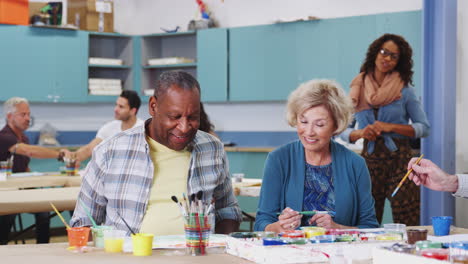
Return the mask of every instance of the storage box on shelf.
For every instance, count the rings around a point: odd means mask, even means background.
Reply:
[[[155,89],[154,88],[156,81],[160,74],[166,71],[179,69],[189,72],[195,77],[197,77],[197,62],[197,43],[196,32],[190,31],[188,32],[170,33],[146,35],[141,37],[141,61],[142,65],[141,86],[141,93],[144,95],[148,95],[152,92],[147,90]]]
[[[109,33],[105,33],[89,32],[88,84],[89,101],[111,101],[115,100],[115,96],[119,95],[122,90],[133,90],[134,75],[132,70],[133,60],[133,42],[131,36]],[[109,95],[112,97],[94,96],[92,95]]]
[[[0,0],[0,24],[8,24],[25,25],[29,25],[29,0]]]
[[[75,25],[84,30],[104,32],[114,32],[113,15],[113,8],[112,1],[103,0],[99,1],[95,0],[68,0],[67,19],[67,23]]]

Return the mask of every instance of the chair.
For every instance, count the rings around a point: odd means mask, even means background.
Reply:
[[[242,222],[249,222],[249,230],[247,230],[251,232],[253,231],[253,227],[256,219],[256,213],[254,212],[247,213],[247,212],[242,211]]]

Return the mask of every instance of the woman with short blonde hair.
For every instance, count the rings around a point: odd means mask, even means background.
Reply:
[[[315,225],[326,228],[372,228],[378,226],[374,210],[374,201],[371,194],[371,184],[369,174],[363,158],[332,140],[333,136],[342,132],[348,125],[352,118],[353,107],[350,100],[337,83],[329,80],[313,80],[300,85],[289,97],[287,105],[287,120],[292,127],[296,127],[299,139],[275,150],[269,154],[266,161],[260,198],[255,225],[255,230],[281,232],[295,229],[300,226]],[[306,211],[313,215],[306,216],[299,212]]]
[[[289,95],[287,106],[287,121],[290,126],[295,127],[297,123],[297,115],[305,110],[315,106],[323,105],[330,111],[337,127],[333,134],[335,135],[339,134],[347,128],[352,119],[354,110],[351,100],[347,97],[338,83],[331,80],[312,80],[302,84],[294,91]]]

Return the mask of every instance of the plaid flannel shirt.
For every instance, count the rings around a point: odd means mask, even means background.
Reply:
[[[149,147],[145,138],[145,126],[138,126],[122,132],[111,138],[104,141],[95,148],[91,160],[86,168],[78,198],[84,203],[97,223],[113,226],[122,230],[129,230],[117,214],[117,210],[135,232],[139,232],[144,215],[146,211],[152,185],[154,166],[149,154]],[[191,154],[187,186],[187,194],[196,193],[202,189],[205,199],[209,201],[213,197],[215,201],[216,222],[226,219],[241,221],[241,212],[236,199],[233,193],[227,158],[222,143],[215,137],[202,131],[198,131],[193,141],[188,147]],[[77,202],[73,216],[70,222],[70,226],[88,226],[92,225],[80,202]],[[179,197],[182,194],[173,194]]]

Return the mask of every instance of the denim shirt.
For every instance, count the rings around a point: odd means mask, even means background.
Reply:
[[[402,96],[400,99],[379,108],[377,120],[382,122],[407,125],[411,119],[412,123],[410,125],[414,128],[415,134],[414,138],[428,137],[430,130],[430,126],[425,113],[422,108],[421,103],[416,96],[414,88],[410,87],[404,87],[402,90]],[[376,121],[374,114],[373,109],[368,109],[355,113],[355,120],[358,124],[358,129],[362,129]],[[386,146],[392,152],[397,150],[397,147],[392,138],[405,138],[405,136],[395,133],[381,133]],[[338,136],[346,142],[350,143],[350,135],[355,129],[354,123]],[[375,142],[368,141],[368,154],[374,153]]]

